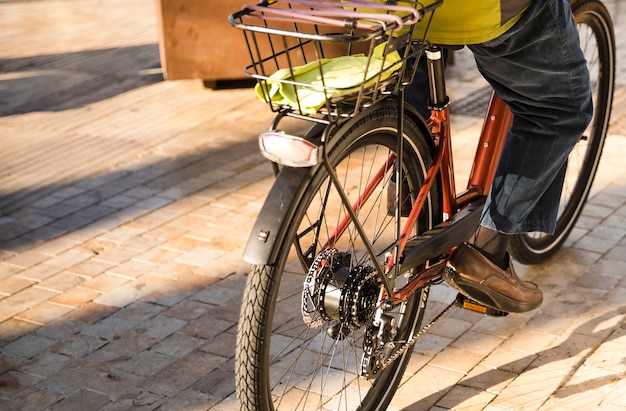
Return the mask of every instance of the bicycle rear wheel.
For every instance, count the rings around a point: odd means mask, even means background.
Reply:
[[[599,163],[609,124],[614,86],[616,57],[615,56],[615,40],[611,18],[605,6],[598,0],[572,0],[570,3],[578,28],[581,46],[586,58],[591,78],[594,111],[591,123],[570,155],[554,235],[549,235],[532,233],[512,236],[509,246],[509,250],[515,259],[524,264],[535,264],[543,262],[555,253],[567,239],[580,215],[591,188]]]
[[[236,379],[238,399],[243,410],[383,410],[389,404],[406,368],[412,349],[406,352],[378,374],[375,369],[377,364],[363,361],[365,335],[372,319],[381,286],[370,254],[365,250],[364,241],[369,241],[380,263],[397,242],[395,213],[387,212],[388,190],[397,163],[388,161],[394,158],[397,146],[397,108],[384,107],[373,111],[343,133],[330,139],[329,160],[340,184],[353,205],[362,194],[378,170],[383,170],[383,178],[366,201],[353,209],[368,238],[363,240],[352,223],[331,248],[326,245],[347,212],[326,167],[319,166],[302,185],[295,218],[291,220],[285,236],[278,240],[281,250],[276,264],[253,266],[244,293],[237,340]],[[402,167],[403,185],[414,199],[432,162],[430,148],[416,124],[407,117],[404,126],[404,143]],[[412,298],[387,312],[387,358],[418,330],[424,313],[428,291],[427,287],[414,294]],[[417,231],[432,227],[439,219],[438,196],[432,192],[419,219]],[[374,378],[367,379],[360,377],[365,368]],[[398,284],[408,279],[401,275]]]

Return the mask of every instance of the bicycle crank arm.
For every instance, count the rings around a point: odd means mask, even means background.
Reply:
[[[484,197],[475,201],[449,219],[413,239],[409,240],[403,254],[400,259],[400,273],[408,271],[423,264],[427,261],[435,258],[447,252],[452,248],[469,239],[475,232],[479,224],[482,211],[485,201]]]

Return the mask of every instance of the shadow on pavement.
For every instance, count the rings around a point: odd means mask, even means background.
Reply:
[[[160,65],[158,46],[154,44],[141,45],[116,48],[75,52],[0,60],[0,116],[20,114],[36,111],[60,111],[75,108],[106,99],[136,88],[163,80]]]

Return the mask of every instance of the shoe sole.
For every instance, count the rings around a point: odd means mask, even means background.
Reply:
[[[540,306],[542,302],[534,303],[527,303],[514,300],[495,291],[479,283],[466,279],[449,267],[446,267],[441,277],[449,284],[465,296],[493,309],[506,312],[515,313],[521,313],[530,311]]]

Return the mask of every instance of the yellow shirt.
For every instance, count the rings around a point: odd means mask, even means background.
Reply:
[[[479,44],[494,39],[512,27],[519,19],[532,0],[444,0],[442,6],[435,10],[432,24],[427,38],[430,42],[439,44],[452,45]],[[414,38],[423,38],[424,29],[430,17],[428,14],[424,19],[416,25]],[[426,5],[433,3],[433,0],[427,0],[422,3]]]

